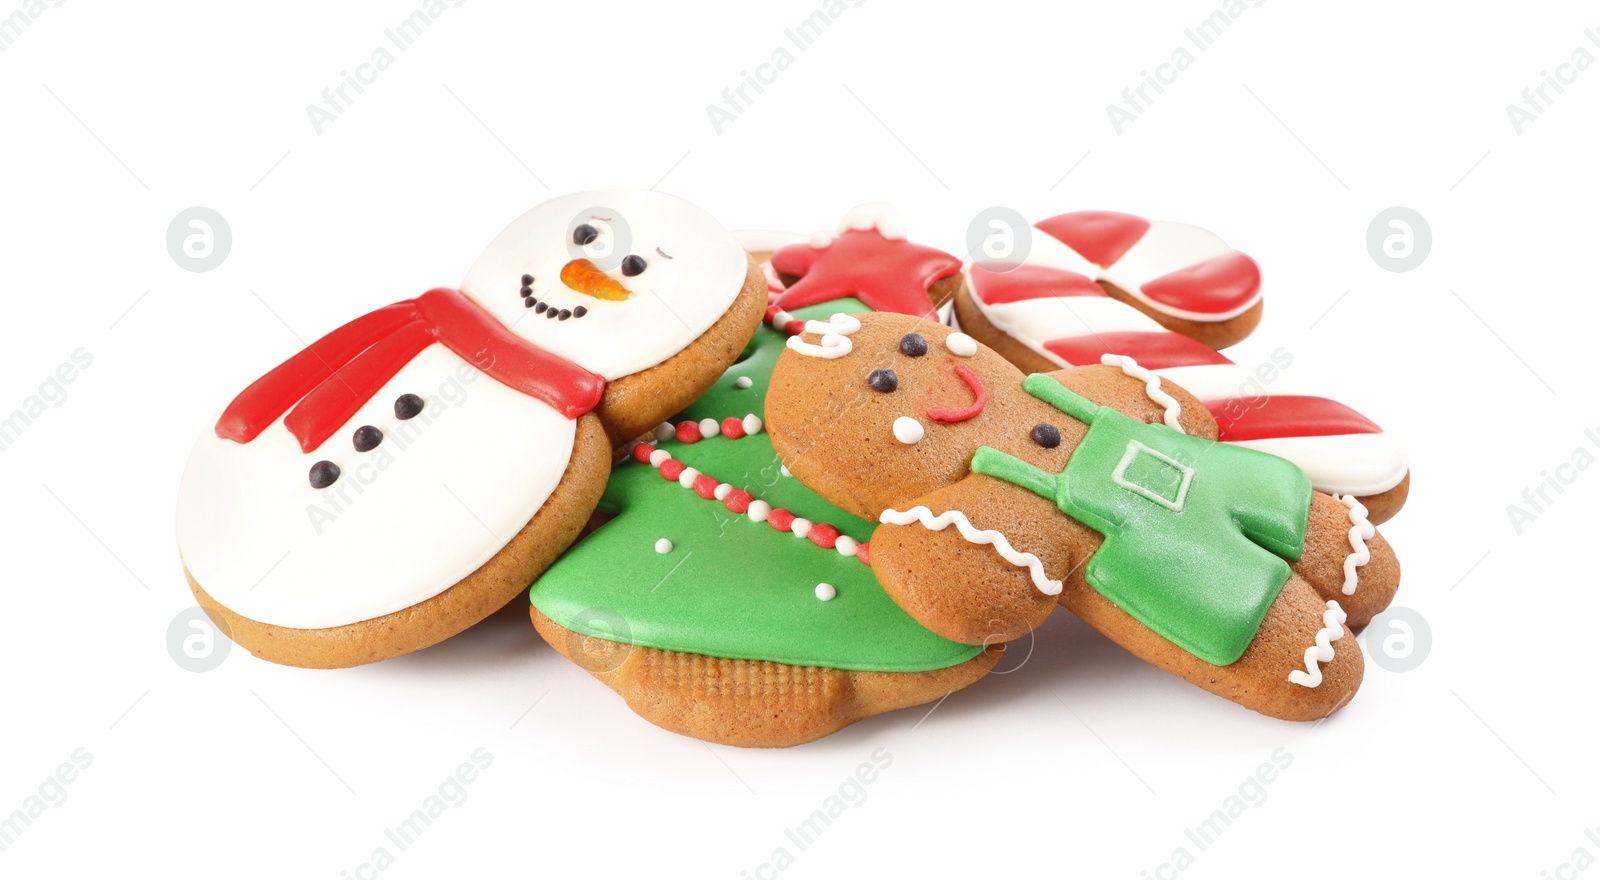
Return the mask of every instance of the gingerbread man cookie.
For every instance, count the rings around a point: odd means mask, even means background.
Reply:
[[[246,388],[195,443],[180,483],[177,534],[186,575],[202,607],[241,644],[265,659],[299,666],[341,667],[383,659],[437,643],[476,622],[520,593],[576,537],[604,488],[612,448],[695,399],[732,362],[760,319],[767,285],[735,240],[706,213],[678,198],[648,191],[603,191],[564,196],[542,204],[512,222],[473,264],[460,288],[438,288],[355,319],[326,335]]]
[[[772,322],[758,329],[743,355],[698,401],[658,429],[655,442],[634,444],[627,462],[617,465],[597,510],[609,520],[579,542],[538,580],[530,592],[534,625],[556,649],[619,693],[636,713],[667,730],[719,743],[758,747],[792,746],[819,738],[865,717],[938,699],[981,678],[997,662],[1002,648],[956,643],[931,633],[894,604],[873,576],[867,542],[875,524],[837,509],[796,481],[773,449],[761,416],[771,371],[788,338],[788,329],[843,305],[864,310],[866,301],[893,302],[915,314],[927,314],[938,278],[921,276],[921,288],[908,295],[893,256],[932,251],[883,234],[899,228],[886,214],[852,232],[848,223],[865,221],[853,211],[838,239],[798,245],[812,265],[800,271],[817,284],[830,280],[823,267],[839,240],[863,263],[852,270],[852,280],[803,305],[784,299],[787,289],[775,273],[768,279]],[[796,238],[767,232],[742,236],[755,259],[763,261]],[[956,260],[944,254],[940,265],[954,273]]]
[[[1201,228],[1103,211],[1080,211],[1038,222],[1028,251],[1019,262],[977,262],[967,268],[967,284],[955,298],[956,324],[1027,372],[1098,363],[1105,353],[1126,355],[1195,394],[1218,421],[1221,441],[1282,456],[1301,466],[1319,491],[1357,497],[1373,522],[1383,523],[1402,507],[1409,489],[1409,462],[1402,444],[1392,435],[1347,405],[1295,389],[1278,364],[1244,367],[1215,351],[1247,336],[1261,317],[1260,273],[1255,262]]]
[[[881,522],[870,543],[874,572],[891,597],[924,626],[953,640],[973,644],[1014,638],[1036,627],[1058,602],[1137,655],[1215,693],[1275,718],[1321,718],[1349,701],[1362,679],[1362,654],[1345,627],[1362,625],[1390,602],[1399,580],[1398,561],[1354,500],[1317,493],[1299,467],[1261,452],[1214,442],[1216,423],[1196,398],[1125,357],[1107,356],[1107,364],[1027,376],[964,333],[911,317],[876,314],[809,322],[779,360],[766,406],[773,445],[799,480],[847,512]]]

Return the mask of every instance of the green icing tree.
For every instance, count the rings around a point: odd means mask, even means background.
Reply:
[[[538,610],[565,628],[587,635],[648,647],[722,657],[854,670],[917,671],[949,667],[977,655],[982,648],[950,642],[924,629],[894,604],[862,561],[730,511],[724,504],[664,478],[655,467],[630,460],[616,467],[598,509],[614,517],[564,555],[533,587],[530,598]],[[766,432],[735,439],[719,436],[688,444],[673,439],[658,444],[683,464],[814,523],[827,523],[859,542],[867,542],[876,525],[834,507],[784,473]],[[788,337],[763,324],[737,363],[674,422],[763,415],[770,374]],[[797,319],[824,319],[833,313],[867,311],[859,301],[847,299],[796,310]],[[837,592],[830,601],[818,599],[817,585],[826,583]],[[657,552],[661,539],[671,542],[671,550]],[[750,379],[750,388],[739,387],[741,376]]]

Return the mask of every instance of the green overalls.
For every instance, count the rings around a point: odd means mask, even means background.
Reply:
[[[1085,568],[1086,581],[1113,603],[1174,644],[1213,665],[1230,665],[1242,655],[1291,573],[1287,560],[1298,559],[1303,551],[1312,490],[1306,474],[1290,462],[1265,453],[1187,436],[1162,424],[1148,425],[1081,397],[1047,376],[1035,374],[1024,380],[1025,391],[1090,427],[1087,435],[1071,455],[1063,473],[1055,474],[990,447],[979,447],[970,470],[1011,482],[1054,501],[1063,513],[1104,535],[1104,542]]]

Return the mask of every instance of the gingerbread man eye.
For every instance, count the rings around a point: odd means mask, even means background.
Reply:
[[[620,267],[622,274],[629,277],[638,275],[644,271],[647,267],[647,262],[641,257],[631,254],[622,260]]]
[[[899,342],[899,349],[901,353],[911,357],[922,357],[927,353],[928,347],[926,339],[919,333],[912,332],[902,336]]]
[[[588,245],[597,239],[599,235],[599,230],[595,227],[586,223],[578,226],[574,229],[573,236],[574,244],[581,246]]]
[[[886,393],[894,392],[898,386],[897,376],[892,369],[878,368],[870,373],[867,381],[870,387],[876,391]]]

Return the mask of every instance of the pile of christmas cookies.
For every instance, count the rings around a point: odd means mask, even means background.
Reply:
[[[899,219],[881,206],[852,209],[835,231],[814,234],[730,233],[697,206],[654,191],[600,191],[557,197],[514,220],[483,252],[458,287],[434,288],[341,325],[247,386],[195,443],[179,487],[178,542],[190,588],[218,627],[262,659],[322,669],[379,661],[444,641],[511,602],[529,602],[533,626],[555,649],[621,695],[644,719],[683,735],[748,747],[806,743],[874,714],[934,701],[981,678],[1060,604],[1133,654],[1224,698],[1278,719],[1321,719],[1351,700],[1364,674],[1354,631],[1387,606],[1399,585],[1399,562],[1375,526],[1399,510],[1409,489],[1407,455],[1392,436],[1345,404],[1288,388],[1286,351],[1252,368],[1218,353],[1254,330],[1263,313],[1258,264],[1203,228],[1103,211],[1077,211],[1036,222],[1021,253],[970,262],[909,240]]]

